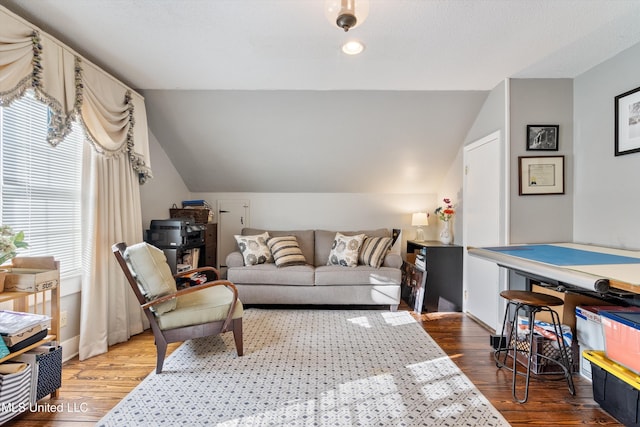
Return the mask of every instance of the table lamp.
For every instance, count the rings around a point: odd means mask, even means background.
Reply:
[[[416,212],[418,213],[413,213],[412,218],[412,226],[417,227],[416,234],[416,240],[420,241],[424,241],[424,232],[422,227],[428,225],[428,214],[424,212]]]

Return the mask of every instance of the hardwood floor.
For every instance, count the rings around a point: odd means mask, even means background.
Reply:
[[[591,383],[581,378],[579,374],[574,375],[577,396],[570,396],[565,381],[531,381],[529,399],[526,404],[513,403],[511,393],[511,377],[509,372],[496,369],[489,343],[489,333],[470,318],[460,313],[432,313],[414,317],[421,321],[424,328],[513,426],[553,426],[592,425],[621,426],[613,418],[599,408],[592,398]],[[52,426],[92,426],[155,368],[155,350],[152,333],[146,332],[132,338],[129,342],[112,346],[108,353],[80,362],[76,358],[65,363],[63,369],[63,385],[56,399],[42,399],[39,404],[44,405],[39,411],[23,413],[7,425],[19,427]],[[173,351],[180,344],[171,344],[168,352]]]

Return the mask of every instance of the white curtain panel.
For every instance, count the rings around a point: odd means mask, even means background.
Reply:
[[[71,121],[79,118],[92,145],[86,144],[83,165],[83,191],[82,210],[83,232],[83,264],[81,306],[80,357],[84,359],[107,351],[109,345],[127,340],[133,334],[141,332],[148,325],[111,251],[112,244],[122,241],[132,244],[143,240],[139,185],[151,176],[149,157],[147,122],[144,99],[117,80],[86,60],[52,37],[0,6],[0,105],[8,105],[31,88],[40,100],[48,105],[52,112],[52,124],[48,138],[52,145],[57,144],[69,130]]]
[[[81,322],[79,356],[81,360],[106,352],[110,345],[128,340],[130,336],[142,332],[148,325],[136,299],[121,269],[114,260],[111,246],[115,243],[122,241],[133,243],[141,240],[143,231],[141,215],[139,186],[136,173],[130,167],[126,156],[102,156],[87,145],[85,149],[85,157],[83,173],[83,190],[82,213],[84,253],[83,265]]]

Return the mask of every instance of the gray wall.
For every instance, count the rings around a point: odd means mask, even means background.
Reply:
[[[510,79],[510,243],[535,243],[572,241],[573,201],[573,124],[573,100],[572,81],[568,79]],[[557,156],[565,155],[565,195],[535,195],[519,196],[518,191],[518,156]],[[559,124],[559,152],[544,151],[526,151],[526,128],[527,124]]]
[[[640,43],[577,77],[574,81],[575,171],[574,212],[574,239],[578,242],[640,250],[640,227],[637,222],[640,209],[640,153],[636,153],[614,157],[614,97],[640,86]]]
[[[190,193],[183,181],[180,175],[158,142],[154,135],[150,132],[149,139],[149,143],[151,162],[151,166],[154,177],[140,187],[143,225],[143,229],[148,229],[151,219],[163,219],[169,217],[169,209],[174,203],[181,208],[181,201],[191,199]]]
[[[467,145],[488,135],[496,131],[500,131],[504,138],[506,119],[506,100],[505,96],[506,90],[506,82],[502,81],[488,95],[480,111],[473,124],[467,133],[464,144]]]

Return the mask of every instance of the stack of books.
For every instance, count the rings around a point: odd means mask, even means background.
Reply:
[[[2,336],[2,343],[0,343],[0,357],[4,357],[1,352],[6,348],[5,353],[15,352],[39,341],[46,337],[51,324],[51,317],[45,315],[5,310],[0,310],[0,336]]]
[[[198,200],[183,200],[182,203],[182,207],[185,208],[194,208],[213,209],[207,201],[200,199],[196,199]]]

